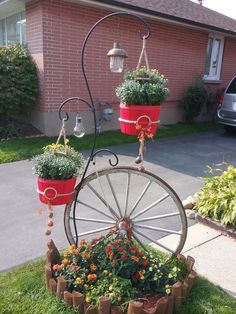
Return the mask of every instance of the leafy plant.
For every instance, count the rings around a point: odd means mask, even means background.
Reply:
[[[124,104],[129,105],[158,105],[164,101],[169,94],[169,90],[166,86],[168,80],[164,78],[164,75],[162,75],[155,69],[151,69],[149,70],[145,67],[141,67],[140,69],[133,71],[126,71],[124,78],[124,82],[116,88],[116,94]]]
[[[64,180],[69,179],[73,177],[77,174],[78,170],[83,167],[84,161],[82,154],[74,150],[75,149],[67,144],[65,146],[60,144],[52,144],[44,147],[43,150],[44,150],[43,154],[38,155],[33,158],[34,168],[36,174],[41,178],[45,179],[60,180]]]
[[[198,195],[196,204],[195,208],[198,212],[204,216],[217,220],[226,225],[229,224],[236,227],[236,169],[230,164],[224,172],[221,168],[214,169],[208,166],[210,176],[203,178],[205,183],[201,191]],[[218,173],[218,175],[215,174]]]
[[[211,119],[214,120],[219,102],[219,99],[224,93],[225,88],[212,89],[212,88],[207,86],[206,88],[207,92],[206,108],[206,112],[210,115]]]
[[[19,136],[21,132],[20,128],[15,124],[17,123],[11,122],[7,123],[4,127],[0,127],[0,138],[4,138],[19,137]]]
[[[64,276],[67,281],[70,290],[76,290],[81,292],[85,295],[86,301],[96,304],[100,296],[110,296],[113,305],[127,305],[129,301],[137,298],[142,293],[159,293],[163,294],[170,293],[170,286],[177,281],[184,279],[187,273],[185,264],[176,259],[166,261],[158,251],[151,249],[146,252],[140,247],[130,238],[126,239],[122,238],[115,238],[111,235],[106,238],[100,237],[90,242],[82,240],[77,248],[72,244],[64,254],[61,264],[57,264],[53,266],[54,277]]]
[[[187,122],[192,122],[200,113],[202,109],[206,103],[207,102],[208,94],[207,90],[203,84],[200,78],[197,78],[195,82],[187,88],[187,89],[183,97],[180,102],[180,106],[183,108],[184,112],[184,117]]]
[[[11,46],[0,49],[0,114],[7,115],[15,114],[19,114],[31,110],[36,103],[39,89],[38,77],[37,72],[37,68],[27,50],[17,43]]]

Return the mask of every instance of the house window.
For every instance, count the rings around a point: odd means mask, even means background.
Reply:
[[[26,23],[25,12],[21,12],[11,16],[9,16],[4,19],[0,20],[0,46],[8,46],[16,42],[23,44],[27,43],[26,42]]]
[[[223,54],[224,38],[219,36],[214,36],[210,35],[208,39],[207,53],[206,58],[205,66],[204,79],[207,80],[218,80],[220,79],[220,75],[222,59]]]

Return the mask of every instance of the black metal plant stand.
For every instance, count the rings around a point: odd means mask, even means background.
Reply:
[[[117,155],[109,149],[105,149],[95,150],[97,134],[97,127],[95,107],[91,90],[88,81],[85,69],[84,61],[86,46],[91,34],[99,24],[108,19],[118,16],[128,16],[134,18],[143,23],[147,30],[147,35],[140,34],[141,40],[149,38],[151,31],[150,27],[146,21],[141,17],[135,14],[126,12],[117,12],[108,15],[98,20],[88,32],[83,43],[81,55],[81,61],[82,71],[89,96],[89,102],[79,97],[72,97],[65,100],[61,105],[59,109],[59,119],[66,121],[70,118],[66,111],[64,119],[62,115],[62,109],[70,101],[77,100],[87,105],[93,114],[94,126],[94,137],[91,151],[80,182],[76,188],[74,201],[66,206],[64,218],[65,231],[69,242],[74,243],[77,247],[79,238],[92,236],[113,230],[113,232],[124,237],[132,237],[143,246],[144,241],[152,242],[164,250],[172,254],[180,253],[185,241],[187,226],[185,213],[182,204],[177,195],[170,186],[158,177],[151,173],[137,168],[127,167],[116,167],[119,161]],[[111,167],[93,173],[86,177],[87,171],[90,163],[94,161],[94,157],[101,153],[110,153],[115,158],[113,162],[109,158],[109,163]],[[155,239],[167,234],[171,234],[176,236],[176,244],[172,247],[168,244],[166,245]],[[178,221],[174,227],[169,228],[165,227],[173,218]],[[78,229],[85,231],[78,233]],[[96,227],[101,224],[101,228]],[[163,221],[167,221],[166,225]]]

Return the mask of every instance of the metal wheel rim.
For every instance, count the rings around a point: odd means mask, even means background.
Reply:
[[[185,243],[186,238],[187,234],[187,221],[185,212],[181,202],[178,196],[174,190],[163,180],[150,172],[146,171],[141,171],[136,168],[128,167],[116,167],[110,168],[103,169],[97,172],[92,173],[83,180],[82,184],[77,186],[76,189],[79,189],[78,198],[79,203],[80,195],[84,188],[88,186],[94,180],[98,180],[97,175],[101,178],[114,176],[116,174],[127,174],[127,178],[132,175],[139,176],[146,178],[151,182],[150,185],[154,182],[156,186],[161,188],[163,191],[167,192],[168,196],[164,197],[157,205],[161,204],[165,199],[169,198],[176,207],[180,221],[181,229],[178,235],[179,237],[178,244],[174,250],[170,250],[169,253],[174,254],[180,253]],[[75,243],[72,230],[72,214],[73,204],[74,200],[66,206],[64,216],[64,223],[66,235],[69,243]],[[134,215],[133,214],[132,223],[134,218],[134,224],[132,228],[134,235],[136,235],[135,239],[137,240],[137,235],[139,235],[139,231],[136,227],[137,225],[136,218],[143,215],[140,211]],[[163,219],[168,219],[173,216],[177,216],[177,214],[166,214],[166,217],[164,214]],[[155,244],[160,245],[158,244],[149,237],[145,240],[149,240]],[[83,217],[77,216],[79,221],[81,220],[83,224]],[[116,208],[116,213],[119,217],[119,210],[120,209]],[[117,227],[118,219],[114,219],[115,224]],[[97,218],[95,223],[102,223]],[[144,218],[143,222],[149,219],[150,222],[150,218]],[[101,231],[109,230],[109,224],[108,227]],[[158,216],[153,217],[158,220],[163,218],[157,218]],[[109,216],[114,216],[110,211]],[[79,213],[79,211],[76,207],[76,213]],[[146,224],[144,229],[146,228],[150,229]],[[126,182],[126,190],[128,185]],[[90,222],[88,219],[84,221]],[[78,234],[80,234],[79,229],[78,230]],[[147,213],[150,210],[146,210]],[[98,231],[99,229],[93,229]],[[166,249],[165,245],[163,249]],[[142,245],[142,240],[140,244]],[[86,234],[82,236],[86,236]],[[126,198],[125,201],[126,204]]]

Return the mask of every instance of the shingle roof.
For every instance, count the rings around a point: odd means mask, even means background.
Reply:
[[[103,3],[104,3],[121,7],[122,8],[130,9],[149,14],[156,16],[189,24],[227,33],[234,35],[236,35],[236,20],[233,19],[200,5],[189,0],[123,0],[94,0]]]

